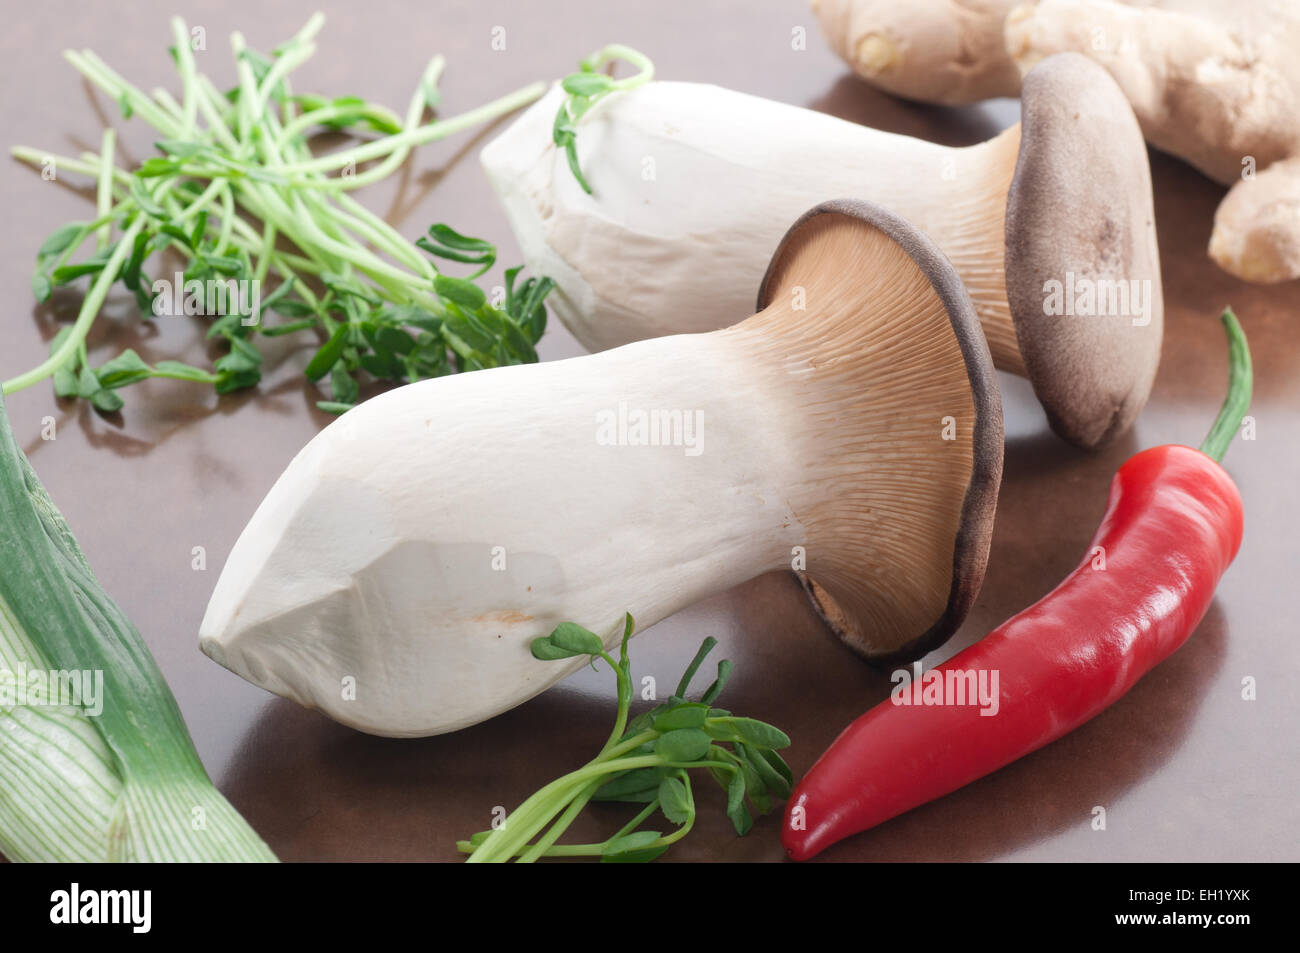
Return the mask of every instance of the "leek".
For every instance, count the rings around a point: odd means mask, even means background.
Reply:
[[[273,853],[212,784],[201,764],[173,694],[138,631],[102,589],[68,527],[14,439],[0,397],[0,852],[13,861],[275,861]],[[27,697],[24,673],[102,673],[102,693],[96,706],[53,706],[49,697]]]

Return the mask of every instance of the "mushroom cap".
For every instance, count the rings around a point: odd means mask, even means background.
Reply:
[[[815,206],[792,225],[775,251],[758,293],[760,311],[805,281],[819,231],[848,222],[858,226],[839,240],[883,246],[869,261],[879,273],[861,275],[867,293],[850,319],[858,327],[854,356],[828,356],[828,361],[861,359],[858,354],[878,354],[857,412],[875,416],[869,446],[861,447],[864,475],[855,489],[864,503],[840,527],[857,559],[854,571],[817,565],[818,552],[809,552],[808,572],[799,575],[817,611],[842,641],[875,664],[914,660],[947,640],[966,617],[984,578],[1003,463],[1004,440],[1000,394],[989,350],[971,300],[953,266],[931,240],[900,217],[872,203],[838,199]],[[809,307],[816,307],[816,289],[808,289]],[[928,600],[909,597],[914,591],[928,592]],[[863,326],[870,326],[869,338],[861,340]]]
[[[1146,403],[1158,365],[1163,327],[1163,303],[1149,164],[1144,140],[1126,97],[1105,69],[1083,55],[1065,52],[1045,59],[1026,75],[1023,88],[1021,146],[1007,201],[1005,236],[1007,298],[1028,377],[1054,431],[1082,448],[1095,448],[1128,428]]]

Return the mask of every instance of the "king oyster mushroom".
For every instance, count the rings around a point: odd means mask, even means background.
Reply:
[[[800,553],[839,632],[857,650],[876,659],[913,659],[946,639],[965,616],[983,579],[1002,460],[1001,409],[995,374],[969,298],[953,268],[928,239],[891,213],[863,203],[837,202],[816,207],[792,227],[770,261],[760,313],[724,331],[659,338],[565,361],[487,370],[407,385],[367,401],[326,428],[298,454],[256,511],[225,565],[200,629],[202,651],[250,681],[366,732],[394,736],[436,735],[478,722],[531,698],[583,663],[538,662],[528,644],[563,621],[577,621],[617,642],[624,611],[645,627],[698,600],[766,572],[793,568]],[[613,425],[642,412],[693,423],[661,430],[657,446]]]
[[[482,163],[505,208],[530,269],[557,280],[549,304],[578,340],[591,351],[664,334],[713,330],[743,318],[783,223],[818,201],[846,195],[886,205],[928,234],[951,260],[973,300],[997,368],[1029,378],[1055,432],[1079,446],[1092,449],[1129,427],[1147,400],[1160,356],[1163,304],[1147,151],[1131,108],[1108,72],[1081,55],[1066,54],[1044,60],[1024,80],[1022,123],[979,145],[955,149],[859,126],[830,116],[708,85],[656,82],[608,97],[582,119],[578,139],[580,162],[594,192],[586,195],[551,140],[551,124],[565,92],[556,87],[483,150]]]

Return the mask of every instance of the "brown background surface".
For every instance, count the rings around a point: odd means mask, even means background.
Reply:
[[[1187,645],[1111,709],[1072,735],[978,783],[831,849],[827,860],[1255,860],[1300,858],[1297,755],[1296,492],[1300,470],[1300,352],[1295,284],[1253,288],[1222,274],[1203,254],[1221,189],[1175,159],[1152,153],[1166,304],[1164,358],[1150,403],[1133,432],[1095,456],[1073,450],[1051,435],[1026,383],[1002,375],[1007,431],[1006,472],[986,585],[963,630],[926,664],[946,658],[1051,589],[1075,564],[1097,525],[1114,469],[1138,448],[1166,442],[1198,443],[1219,405],[1226,377],[1226,347],[1216,316],[1230,302],[1244,320],[1255,354],[1257,442],[1236,442],[1226,461],[1248,505],[1244,546],[1204,621]],[[612,677],[586,670],[511,713],[449,736],[401,741],[363,736],[252,687],[199,654],[195,635],[216,576],[245,521],[292,455],[327,422],[301,372],[311,350],[285,350],[257,393],[219,399],[200,386],[166,382],[133,386],[120,418],[56,401],[47,382],[8,399],[14,429],[106,586],[144,633],[180,701],[201,755],[215,781],[284,861],[455,860],[454,841],[488,825],[494,805],[512,807],[538,786],[587,759],[604,740],[613,712]],[[663,78],[708,81],[957,146],[980,141],[1018,117],[1013,101],[958,111],[891,101],[858,82],[826,48],[811,14],[798,0],[666,3],[367,3],[330,8],[316,57],[295,76],[296,89],[365,96],[402,110],[428,56],[446,53],[445,116],[537,79],[554,79],[605,42],[627,42],[649,53]],[[60,50],[91,47],[138,86],[177,88],[166,51],[173,11],[208,31],[199,66],[226,87],[233,78],[226,37],[235,28],[263,51],[291,35],[315,6],[309,3],[95,4],[56,2],[11,12],[0,48],[0,99],[6,140],[71,154],[97,146],[105,115],[118,126],[123,149],[136,162],[151,152],[149,129],[85,87]],[[753,580],[663,622],[634,642],[634,673],[671,683],[706,633],[737,663],[726,707],[776,723],[795,739],[787,760],[801,774],[848,721],[888,695],[888,678],[863,666],[825,631],[788,575]],[[9,377],[42,361],[51,335],[76,313],[79,292],[35,308],[28,288],[34,250],[56,225],[91,214],[75,175],[51,184],[12,159],[0,167],[5,219],[0,261],[9,302],[0,335],[0,376]],[[518,261],[517,248],[475,159],[487,132],[423,148],[394,180],[358,195],[413,238],[436,220],[498,242],[505,266]],[[205,360],[202,318],[168,318],[142,326],[130,301],[115,293],[92,337],[96,364],[129,345],[147,359]],[[678,860],[780,860],[777,816],[766,817],[746,839],[736,839],[717,804],[706,803],[697,830],[668,855]],[[624,809],[603,805],[572,832],[595,840],[622,823]],[[555,321],[541,349],[544,360],[580,352]],[[1258,701],[1239,698],[1244,676],[1258,679]],[[1106,832],[1089,828],[1095,804],[1109,812]],[[58,421],[57,441],[39,439],[45,414]],[[190,569],[194,546],[206,547],[208,570]],[[507,29],[507,51],[489,47],[496,24]],[[791,30],[807,29],[807,50],[791,50]]]

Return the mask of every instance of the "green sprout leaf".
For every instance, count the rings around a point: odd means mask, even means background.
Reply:
[[[327,413],[341,415],[354,408],[354,404],[343,403],[331,401],[317,401],[316,406],[321,410]]]
[[[562,81],[562,86],[564,90],[574,96],[591,98],[612,91],[617,88],[612,77],[603,74],[580,72],[565,77]]]
[[[87,234],[86,226],[78,221],[61,226],[47,237],[38,250],[37,257],[39,263],[43,263],[68,251],[81,241]]]
[[[709,751],[713,740],[706,732],[695,728],[683,728],[669,731],[661,735],[656,742],[655,751],[665,762],[691,762],[699,760]]]
[[[56,396],[60,398],[73,398],[79,396],[77,375],[69,366],[63,365],[56,369],[52,377]]]
[[[333,333],[329,339],[316,353],[305,368],[304,373],[310,380],[318,380],[331,370],[341,357],[349,339],[349,326],[341,325]]]
[[[702,728],[708,715],[708,705],[697,703],[684,703],[672,707],[663,714],[654,719],[653,724],[654,730],[664,733],[680,729],[697,729]]]
[[[456,262],[477,264],[481,267],[468,277],[472,279],[484,273],[495,263],[497,254],[496,246],[484,240],[463,235],[445,224],[438,223],[429,227],[428,236],[417,239],[416,246],[437,257]]]
[[[114,391],[110,390],[100,389],[89,395],[92,405],[103,413],[112,413],[121,409],[124,405],[123,398]]]
[[[727,789],[727,803],[726,814],[731,821],[738,835],[743,836],[747,834],[752,827],[753,820],[745,806],[744,800],[746,789],[745,777],[742,771],[735,769],[730,778]]]
[[[781,799],[788,798],[792,791],[793,778],[789,768],[775,751],[758,749],[741,742],[738,747],[747,763],[762,782],[763,786]]]
[[[603,643],[597,635],[581,626],[570,622],[565,622],[556,627],[549,637],[552,643],[559,648],[569,651],[574,655],[598,655],[604,651]]]
[[[680,698],[684,698],[695,675],[705,658],[717,644],[717,640],[707,636],[680,680],[674,695]]]
[[[180,380],[190,381],[198,383],[215,383],[216,375],[200,368],[177,361],[167,360],[157,361],[154,367],[155,375]]]
[[[341,362],[335,364],[331,373],[331,389],[333,396],[333,402],[350,406],[356,403],[359,398],[359,387],[356,381]]]
[[[153,376],[153,369],[139,357],[133,349],[127,349],[115,358],[106,363],[96,372],[100,385],[105,388],[115,389]]]
[[[747,718],[727,717],[713,720],[713,724],[728,733],[737,740],[760,748],[779,749],[789,746],[790,740],[784,733],[772,726],[760,721]]]
[[[530,644],[530,651],[534,658],[543,661],[548,661],[569,658],[589,653],[562,648],[554,643],[549,635],[532,640]]]
[[[476,311],[486,305],[486,296],[482,289],[467,279],[440,275],[435,278],[434,285],[435,291],[442,297],[471,312]],[[494,339],[489,332],[483,331],[488,338],[485,350],[490,348]]]
[[[667,844],[660,848],[652,847],[662,836],[658,831],[639,831],[605,844],[601,853],[602,862],[621,862],[641,863],[653,860],[667,850]]]
[[[658,797],[662,782],[665,778],[667,769],[660,767],[648,767],[618,774],[599,788],[593,796],[593,800],[612,801],[626,801],[648,803]]]
[[[685,824],[690,818],[692,807],[691,801],[684,784],[675,777],[665,777],[660,784],[657,793],[661,811],[670,822],[679,825]]]

